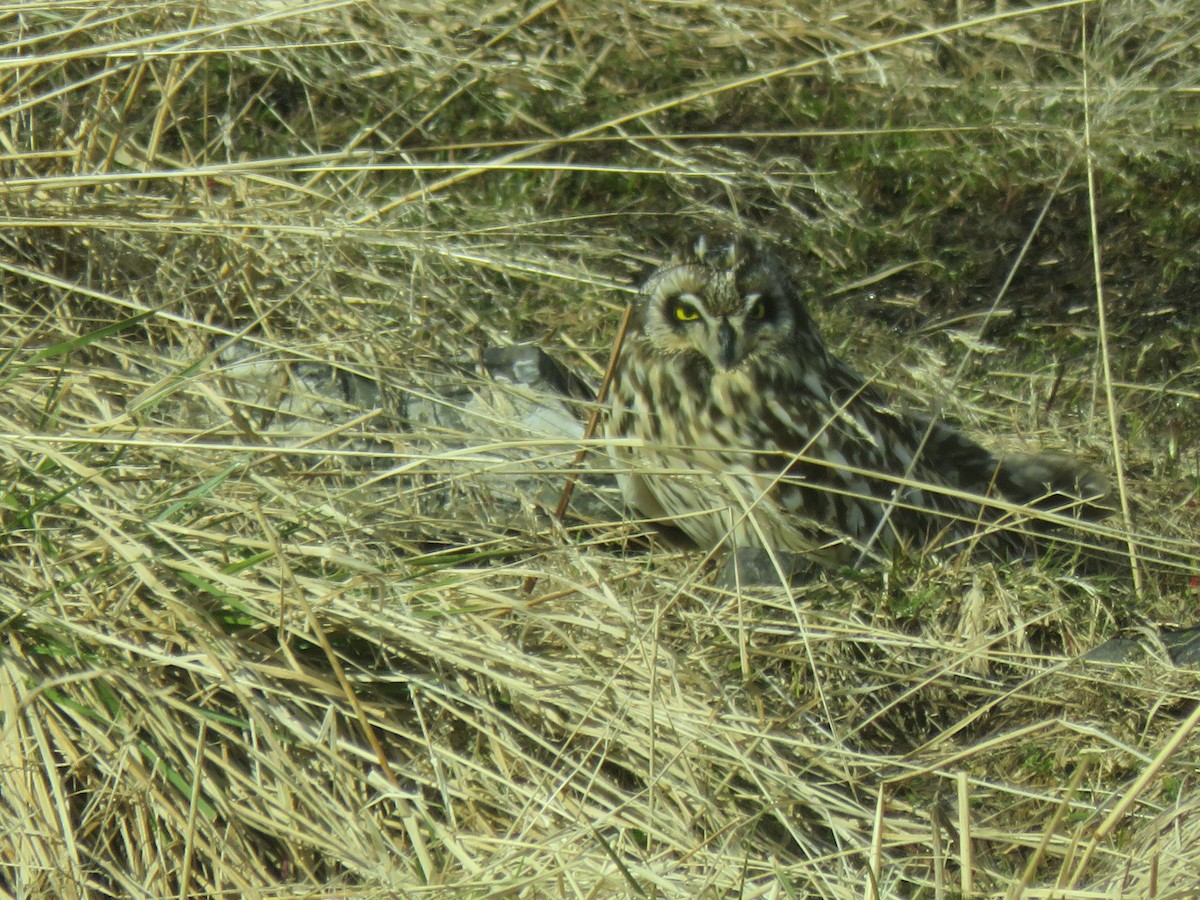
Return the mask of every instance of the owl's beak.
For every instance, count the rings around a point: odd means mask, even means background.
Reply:
[[[732,369],[740,360],[740,356],[736,332],[727,319],[722,318],[717,331],[718,353],[717,361],[721,368],[725,370]]]

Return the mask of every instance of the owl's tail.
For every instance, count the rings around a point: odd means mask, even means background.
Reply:
[[[998,493],[1011,503],[1041,511],[1056,513],[1078,519],[1097,520],[1112,514],[1116,508],[1106,477],[1095,468],[1073,457],[1055,453],[1017,454],[999,458],[945,422],[930,423],[926,420],[917,420],[920,427],[930,430],[925,452],[926,465],[940,478],[960,488],[983,495]]]
[[[996,483],[1006,499],[1022,505],[1079,519],[1096,520],[1109,516],[1116,510],[1116,504],[1107,480],[1097,469],[1073,457],[1051,453],[1009,455],[999,461]]]

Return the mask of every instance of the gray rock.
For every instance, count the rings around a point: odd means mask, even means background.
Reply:
[[[594,393],[582,380],[538,346],[526,343],[485,349],[482,355],[483,365],[493,378],[513,384],[552,394],[586,400],[594,400]]]
[[[1118,664],[1135,661],[1143,657],[1143,646],[1141,641],[1132,638],[1116,637],[1108,640],[1089,651],[1082,656],[1083,660],[1090,662]]]
[[[728,590],[736,590],[740,588],[780,586],[780,571],[789,584],[794,586],[809,582],[821,571],[821,567],[804,554],[784,551],[771,554],[759,548],[740,548],[726,555],[715,584]]]
[[[1161,658],[1164,651],[1173,664],[1180,667],[1200,665],[1200,627],[1160,627],[1156,629],[1146,629],[1145,634],[1139,637],[1124,635],[1112,638],[1084,654],[1082,659],[1089,662],[1116,664],[1136,663],[1147,658]]]
[[[1172,660],[1177,666],[1195,666],[1200,665],[1200,627],[1190,627],[1188,628],[1163,628],[1160,632],[1160,637]]]

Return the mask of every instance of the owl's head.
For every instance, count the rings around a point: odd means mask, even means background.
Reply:
[[[678,251],[669,262],[652,273],[640,292],[638,316],[640,331],[660,354],[702,357],[716,371],[732,370],[752,359],[766,355],[773,359],[795,345],[797,337],[807,332],[820,343],[813,323],[776,260],[766,248],[743,240],[703,236]]]

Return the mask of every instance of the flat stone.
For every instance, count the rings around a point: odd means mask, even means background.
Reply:
[[[1137,661],[1145,656],[1145,652],[1140,640],[1130,638],[1116,637],[1108,640],[1087,652],[1081,658],[1087,661],[1093,662],[1117,664]]]
[[[1160,633],[1160,637],[1166,647],[1173,662],[1179,666],[1195,666],[1200,665],[1200,627],[1191,627],[1187,628],[1163,628]]]
[[[1137,662],[1149,656],[1161,655],[1161,649],[1165,648],[1172,663],[1177,666],[1200,666],[1200,627],[1177,628],[1171,627],[1161,627],[1156,634],[1163,647],[1152,647],[1146,645],[1155,643],[1152,636],[1145,639],[1120,636],[1112,638],[1089,651],[1082,656],[1085,661],[1116,664]]]

